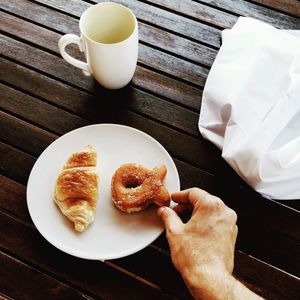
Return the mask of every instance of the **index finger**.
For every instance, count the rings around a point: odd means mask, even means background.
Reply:
[[[171,195],[172,200],[177,203],[182,204],[190,204],[195,207],[198,204],[196,203],[206,202],[208,197],[212,196],[207,192],[199,188],[191,188],[182,191],[176,192]]]

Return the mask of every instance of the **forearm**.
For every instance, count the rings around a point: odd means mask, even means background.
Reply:
[[[241,299],[240,295],[242,295],[242,299],[247,299],[252,300],[264,299],[253,292],[244,285],[239,281],[232,276],[233,284],[234,287],[233,292],[232,299]]]
[[[212,272],[207,272],[198,276],[192,275],[188,278],[185,275],[184,280],[195,299],[208,300],[225,300],[223,299],[238,300],[242,299],[249,300],[253,300],[264,299],[254,293],[245,286],[231,275],[227,273],[223,272],[218,272],[214,271]]]

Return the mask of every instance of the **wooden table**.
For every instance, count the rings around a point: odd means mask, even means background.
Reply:
[[[0,299],[191,299],[190,295],[183,282],[171,263],[168,246],[164,235],[142,251],[128,257],[104,262],[84,260],[70,256],[58,250],[42,238],[29,217],[26,202],[26,184],[31,168],[42,151],[58,137],[76,128],[95,123],[118,123],[134,127],[148,133],[160,142],[171,154],[179,171],[182,188],[198,186],[222,197],[225,203],[237,211],[239,231],[235,261],[235,275],[255,291],[269,299],[300,299],[300,262],[299,205],[297,201],[283,202],[264,199],[245,185],[220,157],[220,152],[208,142],[202,139],[197,128],[202,91],[210,68],[220,46],[221,31],[232,26],[240,15],[253,17],[262,20],[282,29],[300,29],[300,2],[295,0],[203,0],[199,1],[177,0],[117,0],[133,10],[139,20],[140,40],[139,61],[135,76],[130,85],[120,91],[108,91],[103,89],[90,77],[85,77],[81,71],[66,63],[58,53],[57,43],[61,35],[70,32],[78,34],[78,16],[95,1],[59,0],[1,0],[1,7],[1,141],[1,200],[1,228]],[[76,47],[68,49],[75,55],[80,56]]]

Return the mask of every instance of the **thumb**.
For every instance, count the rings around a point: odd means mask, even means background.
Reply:
[[[167,231],[172,232],[178,232],[181,228],[183,224],[181,220],[174,210],[168,207],[160,207],[158,210],[158,214],[161,219],[163,222]]]

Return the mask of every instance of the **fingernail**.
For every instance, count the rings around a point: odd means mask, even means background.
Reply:
[[[167,208],[163,206],[159,208],[158,211],[157,210],[159,217],[162,213],[162,212]]]

